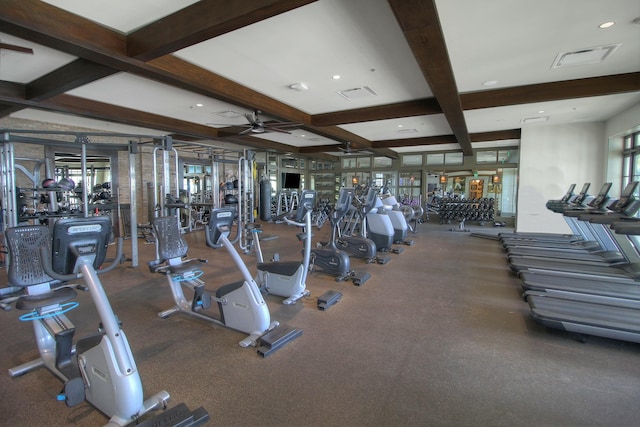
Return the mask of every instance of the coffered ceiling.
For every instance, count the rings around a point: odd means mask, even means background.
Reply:
[[[120,132],[154,135],[171,134],[177,139],[196,140],[213,147],[249,147],[315,156],[344,155],[346,146],[393,158],[406,151],[459,150],[470,156],[476,148],[518,145],[521,128],[605,120],[640,102],[640,4],[637,0],[592,0],[494,0],[488,1],[466,0],[135,0],[0,0],[0,117],[28,119]],[[254,110],[260,110],[268,132],[242,134]],[[282,132],[268,130],[284,122],[297,124]],[[4,44],[33,49],[32,54],[8,48]],[[598,27],[609,20],[615,23],[607,28]]]

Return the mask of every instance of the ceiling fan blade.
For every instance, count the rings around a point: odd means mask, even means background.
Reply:
[[[290,134],[292,133],[288,131],[283,129],[280,129],[276,127],[266,127],[264,128],[268,131],[278,132],[281,133]]]
[[[12,50],[13,51],[30,54],[33,54],[33,49],[21,46],[0,42],[0,49]]]

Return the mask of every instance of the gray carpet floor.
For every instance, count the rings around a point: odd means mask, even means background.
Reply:
[[[372,278],[360,287],[315,271],[306,282],[312,295],[292,306],[282,306],[280,297],[266,296],[272,319],[303,330],[303,335],[268,358],[260,358],[254,349],[237,346],[243,334],[180,314],[162,320],[156,313],[173,305],[165,276],[150,273],[145,262],[154,258],[155,248],[140,241],[140,267],[132,268],[126,264],[100,277],[131,344],[147,397],[163,389],[171,393],[170,407],[183,402],[191,408],[202,406],[210,413],[210,425],[233,426],[640,426],[640,345],[593,337],[585,344],[568,334],[542,327],[530,319],[527,304],[522,301],[519,281],[508,268],[505,254],[496,240],[473,238],[468,233],[448,231],[451,226],[429,223],[419,225],[413,244],[383,266],[352,259],[352,268],[369,272]],[[12,379],[3,370],[37,357],[31,324],[18,321],[19,311],[0,312],[2,327],[0,333],[0,426],[98,426],[108,419],[85,402],[71,409],[54,399],[63,385],[44,368]],[[206,249],[202,231],[186,235],[193,257],[207,258],[203,279],[210,290],[241,278],[224,249]],[[281,224],[264,224],[265,233],[279,236],[262,244],[267,259],[276,251],[286,260],[300,260],[300,244],[295,237],[298,229]],[[83,336],[97,328],[96,314],[87,293],[79,294],[80,307],[67,314],[77,327],[76,336]],[[330,289],[344,293],[341,301],[324,312],[316,309],[317,297]],[[255,270],[254,255],[242,255],[251,272]],[[328,226],[314,231],[316,240],[326,239]],[[504,231],[486,226],[479,231]]]

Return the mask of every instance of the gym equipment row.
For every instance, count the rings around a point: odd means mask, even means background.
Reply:
[[[640,260],[640,226],[636,216],[640,208],[640,201],[635,196],[639,182],[629,182],[622,191],[619,199],[610,201],[608,194],[612,184],[604,183],[596,197],[588,195],[589,183],[585,184],[579,194],[574,195],[574,183],[562,199],[547,201],[547,208],[562,216],[573,234],[527,233],[499,233],[498,239],[507,252],[510,267],[522,280],[523,298],[528,303],[532,319],[546,327],[568,332],[582,342],[586,342],[590,335],[640,343],[640,292],[638,287]]]
[[[170,396],[165,390],[145,399],[141,379],[125,333],[109,302],[99,276],[115,268],[122,261],[122,238],[118,239],[116,256],[107,267],[100,269],[104,261],[112,231],[111,219],[105,215],[88,218],[67,218],[56,221],[51,235],[47,225],[25,225],[7,228],[6,235],[10,259],[8,270],[9,290],[1,301],[2,309],[9,310],[13,306],[25,313],[18,319],[32,322],[40,356],[35,360],[10,369],[9,373],[13,378],[44,366],[64,383],[64,388],[57,398],[72,408],[85,400],[109,418],[107,426],[123,426],[139,423],[147,412],[166,409]],[[76,290],[88,291],[99,317],[97,332],[74,343],[75,327],[65,315],[79,305],[74,300],[77,295]],[[171,418],[171,425],[197,426],[207,421],[210,415],[202,408],[192,411],[182,404],[145,421],[142,425],[155,425]],[[85,285],[73,285],[68,282],[82,278]],[[34,254],[39,255],[38,261],[34,262]]]

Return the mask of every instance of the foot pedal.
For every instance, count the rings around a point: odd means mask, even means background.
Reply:
[[[355,271],[352,277],[352,281],[354,284],[359,286],[363,284],[369,279],[372,277],[369,273],[362,271],[357,271],[356,273]]]
[[[414,240],[404,240],[402,243],[405,245],[409,246],[413,246],[415,242]]]
[[[84,382],[81,377],[76,377],[66,382],[63,394],[59,395],[58,400],[64,400],[68,407],[72,407],[77,405],[85,400],[85,386]]]
[[[264,358],[276,351],[303,334],[301,329],[297,329],[281,324],[280,326],[259,338],[257,353]]]
[[[391,259],[391,257],[387,256],[382,257],[378,256],[376,259],[376,262],[379,264],[383,265],[389,263]]]
[[[189,426],[197,426],[202,425],[208,421],[210,417],[208,412],[204,408],[200,407],[192,411],[183,403],[181,403],[173,408],[165,410],[154,417],[146,420],[141,423],[137,424],[137,427],[151,427],[174,426],[186,427]]]
[[[342,293],[337,291],[330,290],[318,297],[317,305],[318,309],[323,311],[340,301],[343,295]]]
[[[399,248],[395,247],[391,249],[394,254],[402,254],[400,253],[404,252],[404,248]]]

